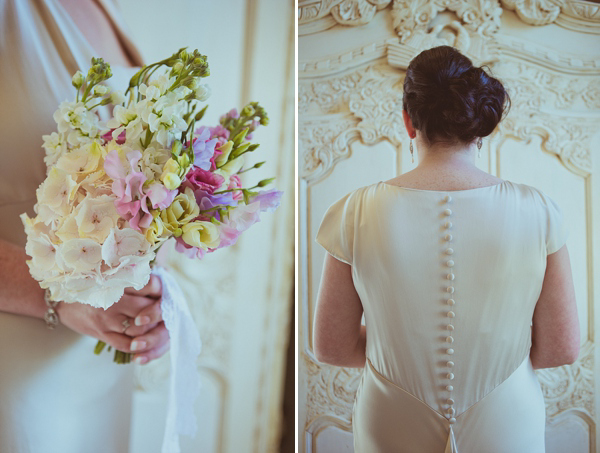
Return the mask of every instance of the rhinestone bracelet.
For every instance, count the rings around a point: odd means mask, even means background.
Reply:
[[[59,319],[58,314],[55,309],[59,302],[60,301],[54,301],[50,299],[50,293],[49,289],[45,289],[44,296],[45,303],[48,308],[43,318],[48,328],[52,330],[59,324]]]

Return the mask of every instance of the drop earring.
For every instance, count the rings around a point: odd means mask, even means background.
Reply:
[[[481,156],[482,139],[480,136],[477,141],[478,155],[479,159]]]
[[[410,150],[412,163],[414,163],[414,158],[413,147],[412,138],[410,141],[410,146],[409,148]]]

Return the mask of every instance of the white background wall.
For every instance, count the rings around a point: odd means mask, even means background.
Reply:
[[[274,213],[265,213],[260,222],[244,234],[236,245],[207,256],[201,261],[187,260],[175,252],[170,255],[170,263],[187,296],[201,332],[203,351],[199,360],[203,389],[197,405],[199,432],[194,440],[182,438],[183,452],[276,452],[280,434],[282,389],[293,277],[294,177],[294,31],[292,2],[273,0],[224,0],[216,1],[169,0],[118,0],[125,20],[131,30],[134,41],[148,63],[167,57],[181,47],[196,48],[208,57],[211,75],[207,80],[213,90],[203,124],[216,125],[219,116],[234,107],[240,108],[248,101],[257,100],[267,109],[271,123],[254,134],[261,144],[254,161],[267,160],[267,164],[249,173],[246,182],[251,183],[272,176],[277,176],[276,187],[285,192],[280,208]],[[168,371],[168,356],[140,369],[134,403],[132,453],[151,453],[159,451],[164,427],[165,393]]]

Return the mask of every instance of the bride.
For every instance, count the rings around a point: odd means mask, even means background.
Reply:
[[[10,453],[99,453],[128,452],[133,380],[133,367],[113,364],[111,354],[93,355],[93,348],[98,339],[117,349],[134,354],[135,363],[144,364],[163,355],[169,349],[169,338],[160,311],[161,284],[155,275],[142,290],[127,289],[120,301],[105,311],[88,305],[59,303],[54,309],[45,302],[44,291],[30,275],[26,262],[24,229],[19,216],[24,211],[32,215],[36,189],[45,177],[41,136],[53,130],[52,114],[60,102],[72,96],[71,75],[79,69],[86,71],[92,56],[99,56],[111,63],[114,75],[107,83],[121,88],[143,63],[139,53],[129,39],[115,6],[108,0],[4,0],[0,9],[0,99],[0,147],[3,163],[0,167],[0,370],[0,451]],[[52,317],[53,309],[58,316],[57,326]]]

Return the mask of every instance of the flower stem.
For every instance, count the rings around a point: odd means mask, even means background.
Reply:
[[[131,362],[132,354],[121,351],[115,349],[114,357],[113,361],[118,364],[126,364]],[[99,355],[103,351],[106,346],[105,342],[99,340],[96,345],[94,349],[94,354]],[[108,350],[110,351],[111,347],[109,346]]]

